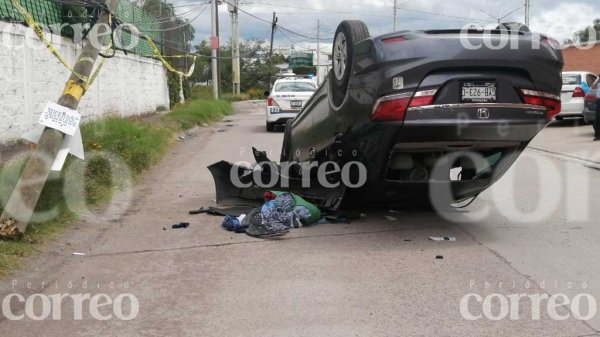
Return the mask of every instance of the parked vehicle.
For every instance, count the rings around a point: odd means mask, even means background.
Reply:
[[[275,81],[272,91],[266,93],[267,98],[266,115],[266,131],[274,131],[275,124],[285,124],[287,120],[295,118],[298,113],[312,95],[316,89],[315,83],[310,79],[290,77],[286,77]]]
[[[561,99],[562,105],[560,114],[556,116],[556,120],[562,120],[566,117],[576,117],[581,118],[583,117],[584,103],[584,99],[593,84],[598,78],[598,76],[588,72],[563,72],[562,77],[563,86],[561,92]]]
[[[591,87],[590,91],[585,97],[585,106],[583,114],[586,123],[593,124],[596,118],[596,112],[598,101],[600,98],[600,79],[597,79]],[[594,124],[594,129],[596,128],[596,124]]]

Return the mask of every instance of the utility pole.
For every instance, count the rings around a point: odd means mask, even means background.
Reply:
[[[62,132],[51,128],[45,128],[35,150],[31,155],[0,218],[0,224],[7,222],[11,219],[16,221],[15,227],[22,235],[26,230],[47,180],[54,160],[57,156],[65,136]],[[86,77],[90,76],[100,52],[98,44],[91,41],[98,41],[102,46],[107,44],[111,29],[109,25],[110,13],[106,11],[102,11],[96,24],[99,28],[91,30],[86,44],[73,68],[74,72],[65,85],[63,93],[57,103],[72,110],[76,110],[86,90],[87,82],[76,74]],[[115,12],[121,0],[106,0],[106,4],[111,12]]]
[[[269,68],[269,86],[268,90],[271,90],[272,84],[272,71],[273,63],[272,65],[273,49],[274,34],[277,26],[277,19],[276,14],[274,11],[273,13],[272,28],[270,44],[269,63],[270,67]]]
[[[214,100],[219,98],[219,80],[218,57],[219,40],[218,33],[218,7],[217,0],[211,0],[211,15],[212,19],[211,30],[211,45],[212,67],[212,76],[213,96]]]
[[[233,95],[240,95],[241,80],[240,57],[240,51],[239,28],[239,14],[238,10],[239,4],[239,0],[235,0],[235,2],[232,6],[230,3],[229,7],[232,18],[232,73]]]
[[[397,14],[398,5],[397,4],[397,0],[394,0],[393,18],[393,32],[397,31],[396,30]]]
[[[321,85],[320,84],[321,63],[320,60],[320,20],[318,20],[317,33],[317,79],[317,86]]]
[[[530,22],[530,0],[525,0],[525,25],[529,26]]]

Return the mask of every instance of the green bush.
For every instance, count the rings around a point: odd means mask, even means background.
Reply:
[[[264,90],[263,90],[256,88],[252,88],[248,90],[247,90],[246,94],[248,95],[250,99],[256,100],[260,99],[264,99]]]

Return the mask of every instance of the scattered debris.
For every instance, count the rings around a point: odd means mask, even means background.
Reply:
[[[183,222],[178,224],[172,225],[173,230],[174,229],[182,229],[187,228],[191,225],[189,223],[185,223]]]
[[[181,140],[185,140],[188,139],[184,136],[179,136],[179,139]]]
[[[81,253],[75,252],[71,255],[78,256],[86,256],[86,255],[85,253]]]
[[[18,223],[14,219],[10,218],[6,220],[5,220],[1,223],[0,224],[0,240],[18,240],[22,238],[23,234],[18,229],[16,225]]]
[[[392,216],[385,216],[384,218],[388,220],[389,221],[397,221],[398,219]]]
[[[457,241],[455,237],[449,237],[445,236],[443,237],[429,237],[429,240],[434,241]]]
[[[413,240],[411,239],[406,239],[403,241],[407,242],[411,242]]]
[[[209,125],[205,123],[201,124],[202,127],[209,127]]]
[[[441,255],[437,255],[436,258],[437,259],[443,259],[445,258]]]
[[[221,129],[216,132],[222,133],[227,131],[225,129]]]
[[[165,227],[163,227],[163,231],[166,231],[168,229]]]

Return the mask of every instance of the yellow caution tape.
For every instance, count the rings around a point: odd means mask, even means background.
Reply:
[[[104,63],[105,58],[102,59],[90,77],[85,76],[76,72],[59,53],[54,47],[52,43],[46,36],[43,30],[27,10],[16,0],[10,0],[25,20],[28,26],[33,29],[40,40],[44,42],[49,51],[56,57],[63,66],[82,81],[86,83],[84,87],[84,92],[79,96],[81,97],[89,88],[97,77]],[[191,76],[195,69],[195,62],[198,57],[191,55],[182,55],[164,56],[150,37],[144,36],[153,50],[154,53],[161,61],[168,70],[186,78]],[[188,73],[181,72],[174,68],[165,58],[193,58],[193,63]],[[77,63],[86,62],[95,63],[93,59],[85,57],[78,59]],[[73,93],[79,94],[78,89],[72,89],[66,88],[65,93],[69,90],[77,90]],[[113,46],[111,41],[111,43],[106,50],[109,51]],[[110,14],[109,20],[112,24],[112,14]],[[69,85],[70,81],[66,84]]]
[[[153,50],[154,54],[161,60],[164,65],[168,70],[186,78],[191,76],[194,72],[195,68],[195,64],[197,57],[190,55],[182,55],[168,56],[169,58],[175,58],[192,57],[193,63],[188,73],[184,73],[177,70],[164,58],[168,57],[161,55],[160,51],[151,38],[147,36],[144,36]]]
[[[100,62],[90,77],[85,76],[75,71],[60,54],[53,45],[51,41],[47,37],[43,30],[37,23],[30,13],[16,0],[10,0],[14,6],[23,17],[28,26],[32,29],[40,40],[45,44],[48,49],[59,61],[59,62],[75,76],[86,84],[82,87],[80,84],[72,85],[76,82],[71,81],[67,82],[65,92],[76,98],[80,99],[97,77],[104,62],[104,57]],[[77,63],[86,62],[95,63],[94,59],[87,57],[83,57],[78,59]],[[107,53],[112,47],[112,41],[107,48]],[[112,23],[112,15],[111,13],[108,20]],[[82,93],[79,88],[84,88]]]
[[[69,95],[73,97],[78,101],[82,98],[86,91],[86,88],[80,84],[75,81],[71,80],[69,80],[66,84],[63,93],[63,95]]]

